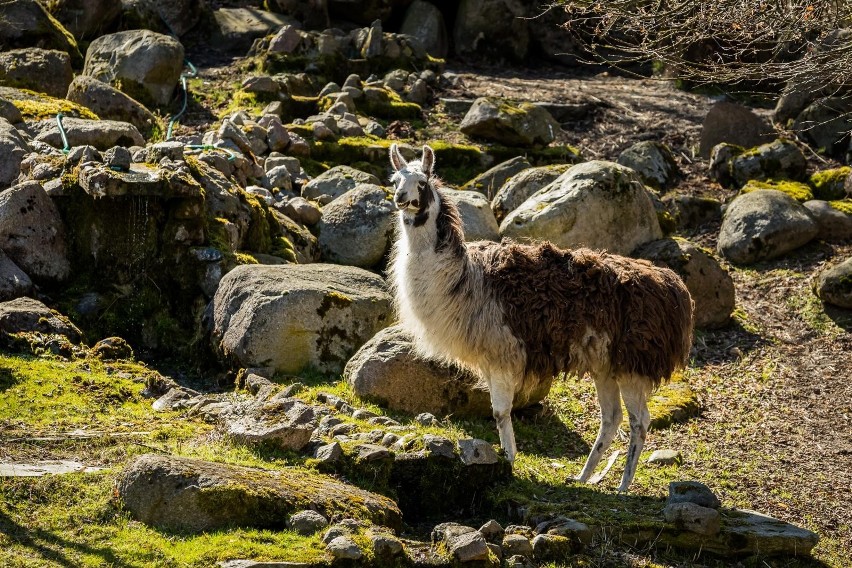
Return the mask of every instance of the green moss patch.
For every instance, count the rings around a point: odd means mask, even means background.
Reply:
[[[804,202],[814,199],[814,195],[809,185],[805,183],[788,180],[770,180],[765,181],[751,180],[745,184],[741,190],[741,193],[747,193],[758,190],[776,190],[785,193],[800,202]]]
[[[0,89],[0,96],[9,100],[21,113],[25,120],[39,120],[55,118],[60,113],[72,117],[85,119],[98,120],[98,116],[88,109],[80,105],[64,99],[60,99],[25,89],[7,89]]]
[[[852,199],[845,199],[839,200],[830,201],[829,205],[833,208],[848,215],[852,215]]]
[[[852,173],[852,167],[845,166],[843,167],[819,171],[812,174],[809,179],[808,182],[813,189],[814,198],[827,201],[842,199],[845,195],[844,185],[846,180]]]

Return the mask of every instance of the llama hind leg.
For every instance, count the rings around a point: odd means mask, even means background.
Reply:
[[[509,376],[493,376],[489,384],[490,395],[493,415],[496,421],[501,446],[504,450],[509,461],[514,462],[517,451],[511,416],[514,394],[514,383]]]
[[[642,450],[644,446],[650,422],[650,415],[647,404],[651,389],[651,382],[643,377],[639,376],[632,376],[619,383],[621,394],[628,412],[630,427],[630,436],[626,464],[620,487],[618,492],[626,492],[632,482]]]
[[[585,482],[590,478],[600,461],[602,456],[610,446],[616,434],[623,417],[618,383],[610,376],[605,374],[594,378],[600,410],[601,418],[599,433],[582,470],[576,478],[578,481]]]

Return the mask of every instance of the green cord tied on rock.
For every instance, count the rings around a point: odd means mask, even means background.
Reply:
[[[64,127],[62,121],[64,117],[63,113],[59,112],[56,117],[56,120],[61,138],[64,145],[62,152],[67,155],[70,151],[70,147]]]
[[[187,109],[188,103],[188,97],[187,78],[193,78],[198,76],[197,68],[189,61],[185,59],[184,63],[191,71],[187,74],[186,72],[182,73],[180,77],[183,94],[183,104],[181,110],[170,119],[167,130],[166,140],[171,140],[173,136],[173,129],[175,124]]]

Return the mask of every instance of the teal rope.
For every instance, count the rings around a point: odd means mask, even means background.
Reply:
[[[190,150],[219,150],[225,152],[229,155],[228,161],[233,161],[237,158],[237,154],[230,150],[226,148],[222,148],[207,144],[203,144],[199,145],[189,145],[185,146],[185,149]]]
[[[62,123],[63,113],[57,113],[56,119],[61,138],[64,145],[64,147],[62,150],[64,154],[68,154],[70,151],[70,147],[65,130]]]
[[[190,70],[190,74],[182,73],[180,77],[183,94],[183,104],[181,110],[171,118],[168,124],[166,140],[171,140],[173,136],[173,130],[174,126],[180,117],[184,114],[187,109],[189,97],[187,85],[187,78],[193,78],[198,76],[197,68],[189,61],[185,60],[185,64]]]

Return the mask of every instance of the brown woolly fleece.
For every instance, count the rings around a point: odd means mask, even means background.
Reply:
[[[572,251],[562,250],[549,243],[527,245],[504,241],[500,243],[479,242],[468,245],[469,260],[484,268],[485,279],[504,311],[506,321],[515,336],[523,341],[527,359],[526,380],[545,380],[563,372],[585,373],[593,370],[582,368],[583,362],[572,360],[572,348],[582,345],[587,331],[591,330],[609,335],[609,359],[612,376],[627,373],[642,375],[652,381],[655,388],[676,370],[683,367],[691,347],[693,322],[693,302],[682,280],[671,270],[654,266],[648,262],[585,249]]]

